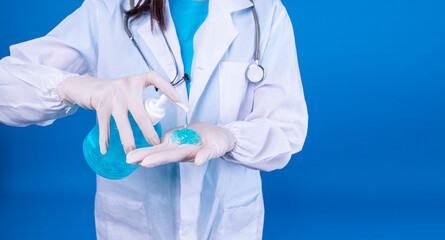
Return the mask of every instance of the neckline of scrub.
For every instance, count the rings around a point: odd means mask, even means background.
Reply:
[[[208,8],[209,0],[204,1],[184,0],[169,0],[169,2],[170,8],[181,9],[181,12],[187,12],[200,13],[207,14],[208,10]]]

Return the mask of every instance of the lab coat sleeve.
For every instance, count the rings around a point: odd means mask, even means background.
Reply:
[[[236,145],[234,149],[223,157],[225,160],[241,164],[250,168],[268,171],[283,168],[288,162],[293,154],[301,150],[306,137],[308,120],[307,110],[302,87],[296,52],[295,40],[291,22],[286,11],[280,2],[280,9],[274,18],[261,62],[266,71],[266,77],[261,83],[257,84],[254,90],[253,107],[249,115],[241,121],[232,122],[224,126],[230,129],[236,139]]]
[[[10,47],[10,55],[0,60],[0,122],[14,126],[24,126],[35,124],[43,126],[51,124],[55,119],[66,116],[75,112],[77,107],[63,103],[57,93],[57,88],[60,82],[71,77],[79,75],[95,75],[97,53],[95,52],[97,15],[98,7],[95,0],[87,0],[78,9],[64,20],[46,36],[18,44]]]

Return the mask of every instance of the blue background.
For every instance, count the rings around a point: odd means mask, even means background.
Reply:
[[[283,0],[293,21],[303,82],[310,116],[308,137],[303,151],[295,156],[285,169],[263,174],[266,211],[264,239],[445,239],[445,156],[444,152],[445,118],[445,2],[440,0],[395,0],[391,1],[375,0],[312,0],[301,1]],[[95,122],[94,112],[81,110],[74,115],[57,121],[52,125],[44,128],[35,126],[16,128],[0,125],[0,239],[95,239],[93,206],[95,186],[95,177],[83,160],[81,145],[83,138]],[[49,0],[35,1],[0,1],[0,56],[8,55],[10,45],[44,35],[81,4],[81,0],[63,1]]]

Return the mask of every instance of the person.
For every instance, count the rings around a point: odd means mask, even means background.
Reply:
[[[301,150],[306,137],[308,117],[298,65],[294,35],[291,22],[287,12],[280,0],[215,0],[195,2],[186,0],[141,0],[131,9],[129,0],[85,0],[82,6],[64,20],[46,36],[11,46],[11,54],[0,60],[0,122],[11,126],[48,125],[57,119],[74,113],[78,107],[96,111],[100,129],[101,152],[106,153],[111,115],[115,119],[127,158],[127,163],[143,165],[123,180],[110,180],[97,176],[97,191],[95,199],[96,230],[98,239],[261,239],[264,216],[260,171],[269,171],[284,168],[293,154]],[[172,100],[189,106],[189,112],[185,113],[171,104],[166,107],[167,115],[160,122],[165,135],[186,124],[198,133],[203,141],[201,146],[173,145],[167,136],[159,139],[143,106],[143,100],[149,97],[157,99],[163,92]],[[262,81],[256,83],[246,80],[246,70],[251,63],[255,50],[256,32],[251,10],[253,3],[258,14],[258,22],[261,30],[259,46],[260,62],[266,74]],[[148,142],[156,146],[136,150],[128,117],[130,111]],[[149,71],[140,53],[129,39],[123,27],[126,15],[130,17],[130,27],[142,53],[153,69]],[[168,81],[186,73],[191,79],[174,87]]]

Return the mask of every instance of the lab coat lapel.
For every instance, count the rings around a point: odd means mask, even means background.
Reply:
[[[176,64],[172,57],[162,33],[157,24],[158,23],[153,23],[153,32],[151,27],[152,23],[152,19],[148,16],[146,21],[138,27],[137,31],[140,36],[153,54],[157,61],[164,71],[170,82],[175,77],[176,73]],[[166,38],[172,50],[178,65],[179,75],[177,76],[182,76],[183,70],[183,65],[181,56],[180,49],[179,41],[177,37],[176,30],[171,17],[168,2],[167,0],[166,9],[166,29],[164,32]]]
[[[195,34],[194,43],[194,60],[192,70],[192,80],[189,101],[189,119],[192,119],[193,113],[199,99],[206,85],[217,65],[239,32],[233,23],[231,13],[243,9],[253,6],[249,0],[210,0],[208,17]]]
[[[154,57],[168,78],[168,81],[173,80],[176,75],[176,63],[172,57],[161,31],[156,23],[153,24],[154,28],[154,31],[151,30],[151,18],[147,16],[147,20],[136,30],[145,43],[153,54]],[[178,78],[182,77],[184,73],[183,61],[182,60],[179,42],[170,12],[168,2],[167,0],[166,11],[166,29],[164,32],[165,36],[177,62],[178,70]],[[185,84],[180,84],[175,87],[181,96],[181,102],[186,105],[188,105],[187,90]],[[176,108],[177,126],[186,124],[186,113],[180,109]]]

